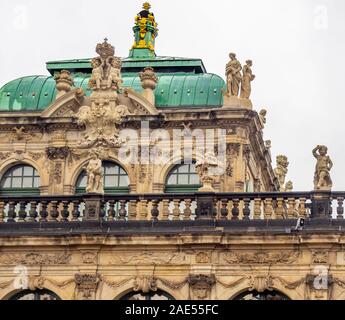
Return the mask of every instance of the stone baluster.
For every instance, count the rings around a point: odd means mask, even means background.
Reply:
[[[108,221],[114,221],[116,216],[115,205],[115,200],[109,200],[109,204],[108,217]]]
[[[14,201],[9,201],[8,218],[7,222],[15,222],[16,216],[16,202]]]
[[[247,221],[250,220],[250,204],[251,200],[249,199],[244,199],[243,217],[243,220]]]
[[[294,219],[295,217],[295,199],[293,198],[289,198],[288,201],[288,208],[287,212],[288,216],[288,219]]]
[[[234,199],[233,201],[232,216],[232,220],[239,220],[239,204],[240,200],[238,199]]]
[[[118,201],[120,202],[119,219],[119,220],[123,221],[126,220],[127,214],[126,206],[127,202],[126,200],[122,200]]]
[[[41,201],[40,216],[40,222],[47,222],[48,212],[47,208],[48,206],[48,202],[46,201]]]
[[[152,206],[151,213],[152,221],[158,221],[159,213],[159,208],[158,210],[159,202],[158,200],[152,200]]]
[[[273,204],[272,206],[273,199],[269,198],[267,198],[266,200],[265,198],[264,205],[265,203],[264,208],[264,216],[266,220],[268,220],[272,219],[273,211]]]
[[[192,211],[191,208],[192,200],[190,199],[185,199],[185,203],[184,216],[184,220],[189,221],[187,220],[191,220]]]
[[[221,220],[227,220],[228,218],[229,213],[228,206],[228,200],[226,199],[222,199],[221,202],[221,211],[220,209],[221,215]]]
[[[277,201],[277,206],[275,211],[276,215],[276,219],[281,220],[279,219],[284,219],[284,199],[282,198],[278,198]]]
[[[254,198],[254,219],[256,220],[260,220],[261,218],[261,204],[262,200],[260,198],[256,198],[255,200]]]
[[[338,204],[337,211],[337,219],[344,219],[344,209],[343,204],[344,202],[344,198],[340,197],[337,200]]]
[[[130,200],[129,203],[129,220],[136,220],[137,218],[137,201],[135,200]]]
[[[5,218],[5,203],[4,201],[0,201],[0,223],[3,223]]]
[[[54,222],[58,221],[59,214],[58,210],[58,206],[59,202],[57,201],[51,201],[50,220],[49,218],[49,220],[53,222]]]
[[[141,207],[140,210],[140,216],[141,220],[147,220],[148,216],[148,212],[147,205],[148,201],[146,200],[140,200]]]
[[[74,200],[73,203],[72,220],[73,221],[78,221],[80,216],[79,205],[80,207],[80,201],[78,200]]]
[[[26,210],[27,202],[25,201],[20,201],[19,203],[19,207],[18,218],[19,216],[18,222],[25,222],[26,220],[27,214]]]
[[[178,199],[174,199],[173,201],[174,205],[173,214],[173,220],[178,221],[176,220],[180,220],[180,202],[182,202]]]
[[[168,220],[169,218],[169,210],[170,200],[168,199],[164,199],[162,202],[162,220]]]
[[[37,216],[38,218],[37,205],[37,201],[31,201],[30,204],[29,218],[28,221],[31,222],[36,222]]]
[[[101,200],[100,203],[100,209],[99,216],[101,221],[107,220],[106,219],[106,202],[103,200]]]
[[[298,213],[299,213],[299,217],[304,218],[308,217],[307,216],[306,205],[306,198],[300,198],[299,202]]]
[[[62,207],[63,205],[62,209],[61,214],[62,219],[61,220],[65,222],[67,222],[69,217],[69,201],[65,200],[63,201],[62,202]]]

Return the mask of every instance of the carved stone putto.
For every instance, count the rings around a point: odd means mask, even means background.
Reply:
[[[332,180],[330,176],[330,172],[333,167],[333,163],[329,156],[327,155],[328,149],[326,146],[322,146],[318,145],[313,151],[313,154],[317,161],[315,172],[314,181],[314,186],[315,190],[331,190],[333,185],[333,184]]]
[[[219,168],[219,163],[217,159],[214,154],[215,153],[209,152],[207,152],[203,159],[198,161],[196,164],[196,170],[200,178],[201,183],[202,181],[203,187],[198,191],[203,192],[214,192],[215,190],[213,186],[214,182],[215,182],[215,178],[218,174],[217,175],[217,171]]]
[[[280,191],[285,191],[285,182],[286,176],[288,172],[288,166],[289,164],[288,159],[287,157],[283,155],[279,155],[276,160],[277,162],[277,166],[274,172],[279,182],[280,187]]]
[[[66,70],[63,70],[56,74],[54,78],[56,82],[57,95],[56,96],[57,99],[70,91],[74,84],[73,78],[72,77],[70,71]]]

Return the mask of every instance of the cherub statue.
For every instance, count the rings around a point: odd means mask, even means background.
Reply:
[[[274,171],[275,174],[278,179],[280,187],[280,191],[284,191],[285,189],[285,179],[288,172],[288,166],[289,164],[288,159],[287,157],[283,155],[279,155],[278,157],[277,155],[277,166],[275,170]]]
[[[96,153],[97,152],[93,152],[92,157],[88,164],[86,168],[85,167],[88,179],[86,190],[87,193],[89,193],[104,194],[103,177],[103,173],[102,162],[101,160]]]
[[[317,161],[315,172],[314,183],[315,190],[331,190],[331,189],[333,185],[332,180],[330,176],[330,172],[333,167],[333,163],[328,155],[327,156],[328,148],[325,146],[319,145],[313,150],[313,154]]]
[[[229,58],[230,56],[231,61],[227,64],[226,68],[227,86],[227,94],[231,96],[235,96],[237,97],[239,93],[239,90],[242,79],[241,73],[242,67],[240,63],[237,59],[235,53],[230,53]]]
[[[288,192],[292,192],[293,190],[293,183],[292,181],[288,181],[285,186],[285,191]]]
[[[120,59],[118,58],[111,57],[107,59],[108,70],[109,70],[107,78],[107,88],[112,88],[115,90],[119,90],[121,87],[122,82],[123,82],[121,78],[121,67],[122,63]]]
[[[104,75],[103,64],[100,58],[93,58],[91,62],[93,70],[92,71],[92,75],[90,79],[89,86],[89,87],[93,88],[95,84],[95,87],[96,89],[100,89],[101,87],[101,82],[104,78]]]
[[[247,59],[246,64],[243,68],[243,75],[242,79],[241,92],[240,97],[243,99],[249,99],[251,94],[251,82],[254,81],[255,77],[255,75],[253,75],[251,67],[252,67],[252,61]]]
[[[203,184],[203,186],[199,191],[203,192],[207,191],[212,192],[214,191],[213,185],[215,178],[217,174],[217,170],[219,170],[219,163],[214,153],[209,151],[205,155],[202,160],[199,160],[196,164],[196,170],[200,178],[200,180]]]

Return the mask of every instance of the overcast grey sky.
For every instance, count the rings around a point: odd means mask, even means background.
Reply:
[[[210,1],[198,0],[185,0],[163,1],[153,0],[151,2],[160,30],[156,43],[156,54],[202,58],[208,71],[223,76],[229,52],[236,52],[240,60],[253,59],[253,70],[257,77],[253,84],[252,99],[255,109],[259,110],[264,107],[268,110],[268,121],[264,134],[265,140],[272,140],[272,156],[279,154],[286,154],[290,161],[288,178],[294,182],[295,190],[311,190],[313,186],[313,176],[315,164],[311,151],[318,143],[327,145],[335,166],[332,172],[335,190],[345,190],[344,112],[345,92],[345,68],[343,58],[345,54],[345,0],[217,0]],[[86,58],[94,56],[94,46],[106,36],[116,48],[117,55],[125,57],[133,42],[132,31],[134,16],[141,8],[142,0],[121,1],[117,0],[78,1],[70,0],[0,0],[0,17],[1,38],[0,57],[0,86],[20,76],[46,74],[45,61],[74,58]]]

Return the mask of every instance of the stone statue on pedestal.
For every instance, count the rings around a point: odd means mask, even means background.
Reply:
[[[253,75],[251,67],[252,67],[252,61],[247,59],[246,64],[243,68],[243,74],[241,87],[241,91],[240,98],[245,99],[249,99],[251,94],[251,82],[254,81],[255,77],[255,75]]]
[[[215,177],[217,174],[217,169],[219,168],[219,164],[216,157],[215,157],[214,153],[210,152],[207,152],[202,160],[197,162],[196,165],[196,170],[198,174],[203,185],[204,186],[198,190],[201,192],[215,192],[213,185],[215,181]]]
[[[238,97],[239,93],[239,90],[242,79],[241,72],[242,68],[241,63],[237,60],[236,55],[235,53],[230,53],[229,57],[230,57],[231,61],[227,64],[226,68],[227,88],[227,92],[228,96],[233,96]]]
[[[280,187],[280,191],[285,191],[285,179],[288,172],[288,166],[289,164],[288,159],[287,157],[283,155],[279,155],[278,157],[277,155],[277,166],[274,172],[279,182]]]
[[[317,161],[315,172],[314,181],[314,186],[315,190],[331,190],[331,189],[333,185],[332,180],[330,176],[330,172],[333,167],[333,163],[330,158],[327,154],[328,150],[329,149],[325,146],[318,145],[313,151],[313,154]]]
[[[104,194],[103,175],[102,161],[99,157],[96,152],[92,152],[92,158],[89,162],[86,168],[85,167],[86,171],[88,180],[87,182],[86,193],[100,194]]]

